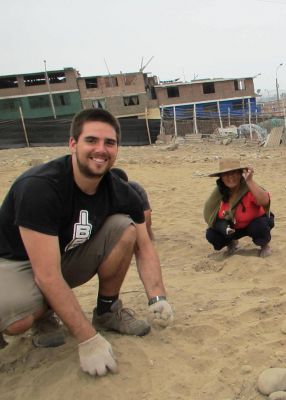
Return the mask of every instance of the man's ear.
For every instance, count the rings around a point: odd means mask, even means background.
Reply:
[[[76,152],[76,145],[77,143],[73,137],[70,137],[69,142],[69,148],[72,154]]]

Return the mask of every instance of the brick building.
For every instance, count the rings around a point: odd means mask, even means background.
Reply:
[[[55,110],[57,116],[69,116],[82,109],[79,90],[77,82],[78,72],[73,68],[64,68],[63,70],[49,71],[46,77],[45,72],[40,72],[25,74],[8,75],[0,77],[0,119],[16,119],[20,118],[19,107],[21,107],[23,114],[26,118],[31,118],[48,117],[53,116],[53,112],[50,98],[49,87],[52,95],[53,102]],[[47,76],[49,81],[49,86],[47,83]]]
[[[102,76],[78,77],[78,85],[83,107],[86,108],[93,107],[106,109],[119,118],[146,118],[146,111],[153,108],[158,110],[158,102],[151,99],[154,95],[153,86],[158,83],[157,77],[148,77],[144,72],[137,72],[133,73],[124,73]],[[159,112],[156,116],[159,117]]]
[[[175,106],[176,116],[179,118],[184,115],[185,110],[194,111],[194,105],[197,117],[207,117],[213,116],[219,112],[223,115],[229,113],[233,115],[238,115],[248,111],[248,107],[249,101],[252,110],[256,110],[256,94],[254,90],[253,78],[223,79],[213,79],[195,80],[187,83],[181,82],[164,82],[154,86],[155,93],[160,107],[171,111]]]

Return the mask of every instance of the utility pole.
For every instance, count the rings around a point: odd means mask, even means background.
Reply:
[[[283,63],[281,63],[277,66],[276,71],[276,89],[277,103],[278,103],[277,105],[279,106],[279,87],[277,75],[278,70],[282,65],[283,67]]]
[[[45,79],[48,87],[50,102],[54,118],[54,119],[58,118],[56,116],[55,108],[52,95],[50,86],[49,79],[46,67],[46,60],[43,60],[45,69]]]

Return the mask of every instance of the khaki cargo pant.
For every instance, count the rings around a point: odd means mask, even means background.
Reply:
[[[41,292],[35,283],[34,276],[31,265],[29,261],[17,261],[0,258],[0,332],[2,332],[11,324],[30,315],[36,311],[48,306]],[[129,216],[121,214],[116,214],[109,217],[96,235],[81,245],[63,254],[62,259],[62,274],[68,285],[72,288],[79,286],[90,280],[96,274],[99,267],[114,247],[128,226],[134,223]]]

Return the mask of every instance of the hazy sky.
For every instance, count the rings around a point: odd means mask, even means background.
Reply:
[[[278,69],[278,79],[281,91],[286,89],[286,0],[142,0],[0,0],[1,12],[0,37],[1,49],[0,75],[44,71],[43,59],[47,59],[47,70],[60,69],[64,67],[73,67],[79,70],[82,76],[108,74],[104,58],[111,73],[139,71],[142,56],[145,64],[152,56],[155,56],[145,70],[159,76],[160,80],[176,79],[189,80],[194,78],[241,77],[254,76],[261,73],[255,80],[255,87],[265,93],[275,90],[276,69],[281,62],[285,64]]]

